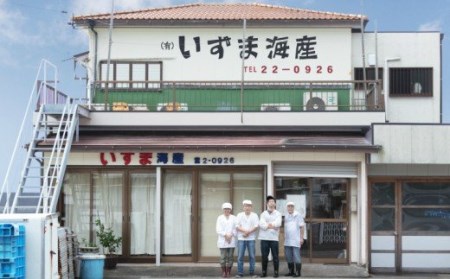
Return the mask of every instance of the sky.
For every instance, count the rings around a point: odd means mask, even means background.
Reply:
[[[0,123],[3,130],[0,134],[1,139],[0,150],[0,181],[3,181],[33,85],[40,61],[46,59],[58,67],[59,80],[58,89],[69,95],[80,98],[85,96],[85,82],[75,78],[85,75],[82,69],[75,69],[71,56],[88,50],[87,36],[81,31],[69,24],[73,15],[78,15],[104,12],[110,13],[112,0],[0,0]],[[379,30],[379,32],[394,31],[439,31],[444,34],[443,47],[443,123],[450,123],[450,87],[447,77],[450,71],[450,45],[447,40],[450,33],[450,0],[435,0],[431,1],[415,0],[305,0],[225,1],[215,0],[211,1],[153,0],[114,0],[115,11],[167,6],[202,2],[211,3],[257,2],[267,4],[323,11],[366,15],[370,19],[365,31]]]

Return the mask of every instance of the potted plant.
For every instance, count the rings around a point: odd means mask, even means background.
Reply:
[[[103,249],[102,250],[106,257],[105,260],[105,269],[115,269],[118,261],[118,257],[115,253],[116,249],[120,247],[122,242],[122,237],[116,237],[111,227],[106,228],[99,218],[94,222],[97,228],[96,235]]]
[[[79,253],[85,254],[86,253],[99,253],[99,248],[95,243],[89,242],[85,239],[87,238],[82,238],[81,243],[79,246]]]

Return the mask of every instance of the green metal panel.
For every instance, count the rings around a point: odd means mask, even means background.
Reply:
[[[150,111],[156,111],[159,106],[169,103],[175,103],[186,104],[189,111],[240,111],[241,93],[240,88],[232,89],[227,89],[178,88],[174,89],[165,89],[158,91],[123,91],[113,90],[108,93],[108,102],[111,106],[113,102],[124,102],[130,104],[145,104]],[[303,111],[303,97],[304,93],[309,93],[308,89],[272,89],[245,89],[243,95],[243,101],[244,111],[261,111],[262,104],[289,104],[292,111]],[[323,91],[328,92],[332,91],[338,93],[338,101],[339,111],[348,111],[350,103],[349,89],[323,89],[315,88],[313,92],[319,92]],[[104,90],[98,90],[92,103],[105,103]]]

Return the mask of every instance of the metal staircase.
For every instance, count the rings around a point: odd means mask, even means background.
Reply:
[[[77,112],[78,105],[74,104],[66,104],[62,105],[54,106],[49,109],[46,105],[42,105],[38,114],[32,139],[28,147],[28,152],[25,166],[22,171],[21,179],[9,213],[52,213],[56,212],[56,206],[62,185],[67,162],[67,157],[70,152],[72,141],[78,124],[79,118]],[[47,136],[54,134],[51,138]],[[39,184],[34,183],[41,180]],[[58,112],[59,108],[63,111]]]
[[[47,61],[43,60],[35,82],[22,125],[0,194],[0,212],[4,214],[30,213],[34,214],[45,213],[55,213],[62,186],[68,158],[73,140],[77,136],[80,105],[71,103],[74,101],[56,90],[57,78],[56,66]],[[47,74],[48,68],[53,69],[55,74],[54,80],[47,80]],[[33,123],[32,129],[27,129],[26,125],[29,120]],[[44,79],[38,79],[40,72],[44,73]],[[31,135],[24,136],[27,131],[32,131]],[[17,161],[22,161],[21,166],[17,166]],[[36,108],[32,105],[35,100],[37,104]],[[22,157],[17,155],[22,152]]]

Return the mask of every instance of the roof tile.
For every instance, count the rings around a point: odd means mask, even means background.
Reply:
[[[360,15],[326,12],[286,7],[269,5],[256,3],[252,4],[206,4],[200,3],[160,8],[154,8],[132,11],[116,12],[114,19],[117,20],[240,20],[244,19],[251,20],[355,20],[368,19],[364,16]],[[76,22],[90,19],[97,20],[109,19],[110,14],[100,14],[76,16],[72,19]]]

